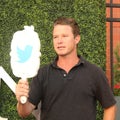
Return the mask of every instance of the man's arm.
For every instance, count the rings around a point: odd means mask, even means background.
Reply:
[[[21,96],[26,96],[28,98],[29,96],[28,92],[29,94],[29,84],[27,80],[26,81],[22,80],[19,80],[18,84],[16,86],[16,91],[15,92],[17,101],[18,101],[17,105],[17,109],[18,113],[21,117],[26,117],[30,114],[31,114],[35,107],[35,105],[34,105],[28,101],[28,100],[27,98],[27,102],[24,104],[22,104],[20,100]]]
[[[115,120],[116,112],[116,105],[114,105],[108,108],[104,109],[104,113],[103,120]]]
[[[23,118],[27,117],[28,115],[32,113],[32,112],[35,108],[35,106],[28,101],[24,104],[21,104],[19,101],[17,104],[17,109],[19,116],[21,116]]]

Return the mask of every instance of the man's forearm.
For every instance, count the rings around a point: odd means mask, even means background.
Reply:
[[[106,109],[104,109],[104,113],[103,120],[115,120],[116,114],[116,105],[114,105]]]
[[[21,104],[19,101],[17,104],[17,110],[19,115],[24,118],[28,116],[30,113],[31,115],[31,113],[35,107],[35,106],[31,104],[31,103],[27,101],[25,104]]]

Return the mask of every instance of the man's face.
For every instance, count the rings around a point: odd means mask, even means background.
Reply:
[[[72,28],[68,25],[56,25],[53,30],[53,42],[54,48],[56,52],[58,55],[59,56],[65,56],[70,54],[74,52],[76,52],[76,48],[79,41],[79,37],[77,36],[78,37],[74,37],[72,30]]]

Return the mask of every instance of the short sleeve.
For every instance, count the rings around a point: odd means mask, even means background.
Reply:
[[[105,74],[102,70],[103,69],[98,68],[96,72],[96,76],[95,74],[96,78],[96,82],[95,83],[96,87],[95,94],[97,99],[101,104],[103,108],[107,108],[115,104],[116,102],[114,98],[113,92],[112,91],[109,85],[108,80]]]

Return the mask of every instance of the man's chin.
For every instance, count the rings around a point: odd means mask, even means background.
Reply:
[[[58,56],[64,57],[68,54],[63,53],[59,53]]]

